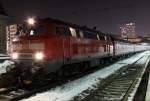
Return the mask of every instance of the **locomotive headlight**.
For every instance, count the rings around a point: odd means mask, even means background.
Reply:
[[[14,59],[18,59],[18,53],[12,53],[12,58]]]
[[[42,52],[37,52],[35,55],[35,59],[37,60],[41,60],[45,57],[44,56]]]

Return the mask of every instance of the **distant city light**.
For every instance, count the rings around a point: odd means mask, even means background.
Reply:
[[[130,23],[131,27],[133,24],[134,23]]]
[[[127,23],[126,25],[128,26],[132,26],[134,24],[132,23]]]

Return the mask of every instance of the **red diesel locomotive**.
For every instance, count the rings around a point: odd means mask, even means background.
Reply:
[[[96,66],[103,62],[105,58],[110,59],[114,57],[127,54],[145,50],[147,48],[146,46],[141,48],[137,50],[136,49],[137,45],[139,48],[140,45],[138,45],[132,44],[127,42],[116,40],[113,37],[86,27],[82,27],[74,24],[64,22],[59,20],[48,18],[46,19],[37,19],[34,23],[34,20],[30,19],[28,23],[22,25],[18,25],[18,30],[16,34],[16,36],[13,41],[13,49],[11,53],[12,59],[22,66],[18,66],[20,74],[19,73],[19,78],[23,83],[28,84],[32,83],[34,80],[38,80],[42,78],[49,78],[58,75],[64,76],[72,74],[86,70],[87,68]]]

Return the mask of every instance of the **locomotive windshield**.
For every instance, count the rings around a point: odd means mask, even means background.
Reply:
[[[21,25],[17,25],[17,30],[16,35],[23,36],[34,36],[43,35],[45,30],[44,26],[42,25],[31,26]]]

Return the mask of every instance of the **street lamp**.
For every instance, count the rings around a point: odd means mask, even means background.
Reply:
[[[28,22],[27,20],[30,31],[29,35],[30,33],[30,35],[34,35],[34,31],[32,27],[34,26],[35,22],[34,18],[28,18]]]
[[[35,24],[35,20],[33,18],[29,18],[28,21],[29,26],[30,25],[34,25]]]

